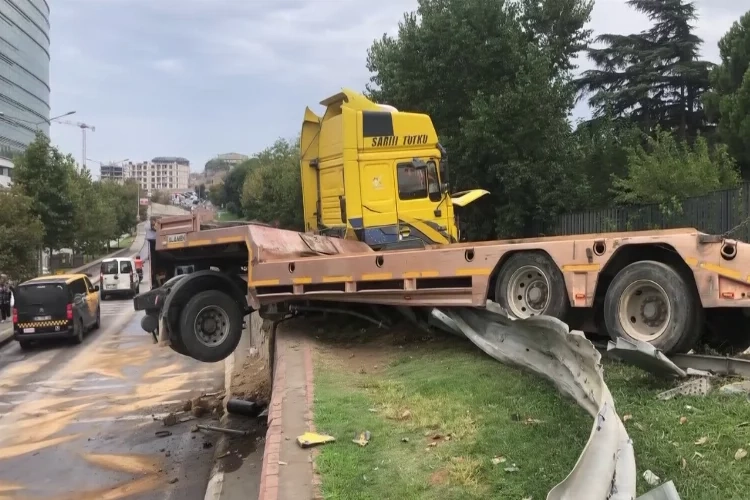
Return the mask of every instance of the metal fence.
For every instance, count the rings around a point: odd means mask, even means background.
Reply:
[[[679,206],[666,208],[656,204],[637,206],[627,206],[560,215],[537,231],[541,235],[569,235],[621,231],[631,231],[691,227],[710,234],[722,234],[735,228],[750,217],[750,182],[745,182],[738,188],[713,192],[703,196],[684,199]],[[750,242],[750,223],[737,229],[731,236],[739,240]]]

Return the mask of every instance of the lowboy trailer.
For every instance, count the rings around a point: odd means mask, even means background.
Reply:
[[[499,303],[511,317],[520,318],[543,314],[565,320],[573,329],[646,341],[668,353],[686,352],[702,339],[736,350],[750,347],[750,330],[746,312],[750,304],[750,245],[730,239],[705,234],[691,228],[681,229],[462,243],[377,251],[361,241],[289,231],[252,223],[219,223],[201,219],[201,214],[160,218],[150,241],[152,290],[134,298],[136,309],[147,311],[141,326],[180,353],[208,363],[224,359],[238,346],[244,317],[256,310],[262,315],[315,301],[419,307],[485,307],[487,298]]]

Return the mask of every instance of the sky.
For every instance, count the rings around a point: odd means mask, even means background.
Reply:
[[[192,171],[201,171],[206,161],[220,153],[236,152],[251,155],[272,144],[279,137],[292,138],[299,132],[305,106],[321,112],[320,101],[346,87],[362,90],[369,79],[365,53],[374,40],[386,33],[395,34],[404,12],[416,9],[415,0],[137,0],[55,0],[51,3],[51,117],[75,110],[76,114],[65,119],[96,127],[87,137],[88,167],[98,174],[98,162],[148,160],[157,156],[180,156],[190,159]],[[698,0],[697,34],[704,39],[703,58],[718,62],[718,41],[747,8],[738,0]],[[648,18],[628,7],[624,0],[596,0],[590,25],[595,34],[636,32],[649,28]],[[69,125],[53,124],[50,137],[63,150],[81,160],[81,129]],[[589,115],[584,101],[574,109],[572,120]],[[590,67],[588,60],[578,59],[582,70]]]

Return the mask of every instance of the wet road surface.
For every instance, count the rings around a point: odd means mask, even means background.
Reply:
[[[214,437],[189,431],[195,423],[217,423],[211,416],[167,427],[154,419],[181,408],[185,401],[198,395],[222,390],[224,381],[223,363],[203,364],[154,345],[151,339],[140,327],[141,313],[134,313],[131,299],[101,301],[102,325],[100,330],[88,334],[83,344],[77,346],[64,342],[39,345],[27,352],[21,351],[15,340],[0,350],[0,499],[111,500],[124,498],[197,500],[203,498],[212,463]],[[166,430],[172,433],[167,437],[156,437],[155,432]]]

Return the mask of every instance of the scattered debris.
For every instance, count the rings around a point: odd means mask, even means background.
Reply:
[[[529,417],[525,419],[524,424],[527,425],[535,425],[539,424],[544,423],[542,420],[536,419]]]
[[[176,425],[178,422],[178,418],[176,414],[174,413],[169,413],[167,416],[162,419],[162,422],[165,427],[172,426]]]
[[[746,457],[748,453],[747,450],[743,449],[744,448],[739,448],[736,452],[734,456],[735,460],[740,460]]]
[[[618,358],[628,363],[638,367],[655,375],[663,377],[678,377],[683,378],[687,376],[687,373],[668,358],[659,350],[646,342],[618,337],[616,342],[609,341],[607,348],[607,353],[611,356]]]
[[[355,436],[355,439],[352,440],[353,443],[357,444],[362,447],[366,446],[369,442],[371,438],[371,433],[368,431],[364,431]]]
[[[511,466],[507,467],[504,468],[504,471],[507,472],[516,472],[520,471],[520,468],[515,465],[517,464],[513,463]]]
[[[403,437],[401,440],[401,442],[407,443],[409,442],[409,438],[407,437]]]
[[[268,416],[268,409],[266,406],[266,408],[261,411],[261,413],[256,417],[261,418],[267,418]]]
[[[681,416],[679,420],[680,425],[686,424],[688,420],[687,417],[683,416]]]
[[[502,456],[496,456],[492,458],[491,461],[493,465],[497,465],[501,463],[505,463],[506,462],[506,458]]]
[[[280,465],[284,465],[282,466],[288,465],[288,463],[283,461],[279,461],[278,464]]]
[[[213,443],[212,443],[208,441],[204,441],[202,447],[203,445],[203,449],[209,449],[213,447]]]
[[[622,419],[624,423],[632,419],[633,418],[631,414],[625,414]]]
[[[711,371],[696,369],[688,367],[686,371],[686,372],[688,376],[705,377],[712,377],[715,375],[710,372]]]
[[[705,396],[710,392],[711,386],[710,380],[708,378],[702,377],[684,383],[674,388],[658,394],[657,399],[664,401],[669,400],[679,395],[686,396]]]
[[[297,443],[303,448],[311,447],[312,446],[334,442],[335,438],[332,436],[318,433],[307,432],[297,437]]]
[[[199,428],[197,425],[193,425],[190,430],[190,432],[194,433],[199,432],[200,429]]]
[[[685,458],[681,458],[681,469],[683,469],[683,470],[687,468],[687,462]]]
[[[164,430],[160,431],[156,431],[155,433],[156,437],[167,437],[172,435],[173,434],[169,431]]]
[[[703,445],[707,443],[708,441],[708,437],[706,436],[704,436],[696,440],[694,444],[697,445]]]
[[[227,451],[228,452],[226,452],[218,457],[216,458],[220,459],[224,458],[230,455],[231,455],[231,453]]]
[[[255,401],[247,401],[239,399],[230,399],[227,403],[227,413],[253,417],[257,417],[264,408]]]
[[[655,486],[659,485],[660,481],[660,478],[650,470],[646,470],[645,472],[644,470],[643,476],[644,480],[651,486]]]
[[[178,482],[180,480],[177,478],[173,478],[168,481],[169,484],[174,484]]]
[[[245,436],[249,434],[249,431],[245,431],[227,428],[219,427],[204,425],[197,425],[196,427],[201,430],[220,432],[227,434],[237,435],[241,436]]]
[[[665,483],[664,483],[652,490],[638,497],[637,500],[679,500],[680,497],[674,484],[671,480]]]
[[[719,393],[726,395],[743,395],[750,394],[750,380],[743,380],[743,381],[731,383],[723,386],[719,389]]]
[[[411,411],[407,409],[400,415],[401,420],[405,420],[410,418],[411,416]]]

